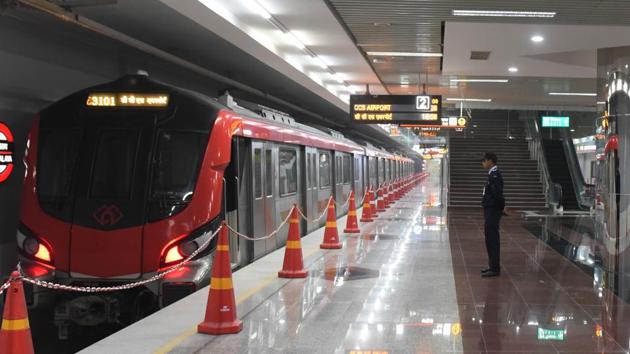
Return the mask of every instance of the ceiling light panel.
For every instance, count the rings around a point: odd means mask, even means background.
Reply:
[[[488,17],[513,17],[546,18],[554,18],[557,13],[555,12],[549,12],[527,11],[505,11],[483,10],[453,10],[452,14],[455,16],[465,16]]]
[[[598,95],[595,93],[584,93],[564,92],[550,92],[549,95],[554,96],[579,96],[594,97]]]
[[[453,83],[507,83],[510,81],[507,79],[451,79],[450,82]]]
[[[366,53],[370,56],[383,56],[404,57],[441,57],[444,55],[441,53],[419,52],[375,52],[371,51]]]
[[[446,98],[446,101],[465,102],[492,102],[492,99],[488,98]]]

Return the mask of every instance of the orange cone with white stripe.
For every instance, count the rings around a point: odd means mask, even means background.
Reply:
[[[336,218],[335,203],[332,197],[329,200],[327,217],[324,235],[324,239],[322,244],[320,244],[320,249],[338,249],[342,248],[342,244],[339,241],[338,231],[337,227]]]
[[[304,269],[299,226],[300,219],[299,221],[297,206],[294,204],[289,220],[289,229],[283,265],[283,269],[277,273],[280,278],[302,278],[306,277],[308,272]]]
[[[386,210],[387,209],[390,207],[391,200],[391,196],[389,193],[389,186],[388,188],[389,183],[386,183],[383,187],[383,206]]]
[[[365,196],[363,203],[362,215],[360,221],[363,222],[371,222],[373,221],[372,208],[372,204],[373,204],[371,200],[372,191],[368,190]]]
[[[358,226],[357,214],[356,210],[355,195],[352,190],[349,199],[349,207],[347,217],[346,227],[344,230],[345,233],[360,233],[360,230]]]
[[[378,212],[377,207],[377,201],[378,197],[377,193],[378,189],[376,190],[371,190],[370,201],[370,206],[371,218],[373,218],[377,217]]]
[[[24,292],[23,285],[19,272],[15,271],[11,275],[12,282],[7,291],[0,332],[0,353],[23,354],[27,354],[34,353],[33,343],[30,328]]]
[[[377,189],[377,198],[376,211],[379,212],[384,212],[385,210],[384,196],[383,192],[383,188],[382,186]]]
[[[205,316],[205,320],[199,324],[197,329],[198,333],[209,334],[213,335],[224,334],[237,333],[241,331],[243,327],[242,321],[238,320],[236,312],[236,305],[232,279],[231,265],[229,252],[228,230],[224,221],[218,236],[218,241],[213,262],[210,287]]]

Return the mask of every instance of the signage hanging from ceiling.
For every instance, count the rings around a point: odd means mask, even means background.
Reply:
[[[441,121],[442,97],[438,95],[351,95],[350,100],[350,117],[353,122],[363,124],[380,124],[384,123],[397,124],[420,124],[437,126],[441,126]]]
[[[14,166],[14,139],[13,135],[8,126],[1,122],[0,123],[0,183],[6,181],[9,177],[13,170]]]
[[[570,127],[570,117],[566,116],[542,116],[542,127],[555,128],[566,128]]]

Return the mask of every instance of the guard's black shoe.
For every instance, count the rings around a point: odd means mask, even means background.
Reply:
[[[488,271],[481,274],[482,277],[496,277],[500,275],[500,271],[488,270]]]
[[[489,268],[484,269],[480,270],[480,271],[482,274],[485,273],[489,272],[491,269]]]

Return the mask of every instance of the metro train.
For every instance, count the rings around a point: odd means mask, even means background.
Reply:
[[[311,217],[325,211],[330,195],[342,204],[353,189],[359,202],[366,188],[414,174],[416,168],[415,161],[372,146],[361,145],[341,135],[300,124],[286,114],[262,107],[246,109],[238,105],[228,95],[216,100],[194,92],[155,81],[144,75],[127,75],[116,81],[82,90],[56,102],[39,113],[30,130],[25,158],[26,171],[17,240],[22,269],[27,276],[63,284],[81,286],[105,286],[125,284],[149,278],[186,258],[210,237],[224,219],[240,232],[259,238],[275,229],[296,203]],[[52,307],[61,338],[67,337],[69,326],[90,326],[136,320],[193,292],[209,283],[213,244],[180,270],[144,287],[95,296],[28,287],[27,302],[33,308]],[[235,267],[245,265],[284,245],[288,233],[285,227],[274,239],[250,241],[230,236],[231,258]],[[301,228],[303,235],[324,225],[323,219],[318,223],[303,222]],[[338,208],[338,215],[346,214],[347,208]]]

